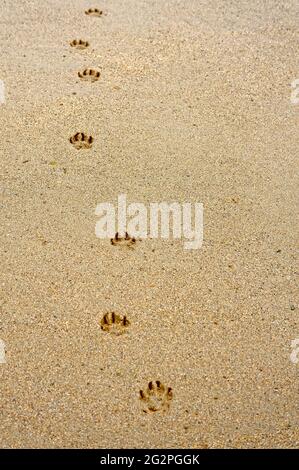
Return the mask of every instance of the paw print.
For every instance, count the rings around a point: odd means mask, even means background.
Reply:
[[[90,42],[79,39],[80,40],[75,39],[74,40],[70,42],[70,46],[77,49],[81,50],[86,49],[89,45],[89,43]]]
[[[85,14],[89,16],[98,17],[102,16],[103,13],[104,12],[96,8],[90,8],[84,12],[86,13]]]
[[[93,69],[86,69],[81,72],[78,72],[78,75],[81,80],[87,81],[92,83],[99,80],[101,74],[100,73],[100,72]]]
[[[114,312],[107,312],[103,317],[100,323],[101,327],[102,330],[118,336],[125,333],[130,324],[130,323],[126,316],[122,316]]]
[[[110,240],[112,245],[125,246],[129,248],[133,248],[131,247],[136,243],[136,239],[134,237],[128,236],[130,235],[126,232],[124,237],[120,237],[118,231],[115,235],[115,237]]]
[[[78,150],[85,149],[90,149],[92,146],[93,140],[94,140],[92,136],[87,136],[86,134],[82,133],[77,133],[71,137],[70,138],[69,140],[72,145]]]
[[[169,408],[170,402],[173,397],[173,393],[171,387],[166,387],[158,380],[153,382],[149,382],[148,386],[146,390],[140,390],[139,394],[141,402],[142,402],[143,410],[146,413],[161,411],[165,411]]]

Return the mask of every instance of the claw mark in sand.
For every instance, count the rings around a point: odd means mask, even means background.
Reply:
[[[136,239],[128,234],[128,232],[126,232],[124,237],[120,237],[118,231],[115,235],[115,237],[110,240],[112,245],[125,246],[129,248],[132,248],[134,244],[135,246],[136,240]]]
[[[78,39],[74,39],[74,40],[70,42],[70,46],[77,49],[81,50],[85,49],[89,46],[89,42],[81,39],[77,40]]]
[[[83,133],[79,133],[79,132],[69,138],[70,143],[78,150],[85,149],[90,149],[92,146],[93,140],[94,140],[92,136],[89,136]]]
[[[100,323],[102,331],[108,332],[117,336],[124,334],[127,330],[128,326],[129,328],[130,323],[126,316],[123,316],[118,314],[114,312],[107,312],[103,317]]]
[[[100,73],[100,72],[93,69],[86,69],[81,72],[79,70],[78,74],[79,78],[84,81],[87,81],[92,83],[99,80],[101,74]]]
[[[149,382],[148,387],[144,390],[139,390],[139,396],[142,403],[144,413],[148,413],[160,411],[164,412],[168,409],[170,405],[170,401],[172,400],[173,396],[172,387],[166,387],[158,380]]]
[[[96,8],[89,8],[89,9],[85,11],[85,14],[89,16],[97,17],[101,17],[103,13],[104,12]]]

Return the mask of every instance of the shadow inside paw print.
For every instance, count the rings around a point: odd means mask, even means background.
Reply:
[[[133,237],[132,237],[126,232],[124,237],[121,237],[118,232],[114,235],[116,236],[110,240],[112,245],[120,246],[124,246],[130,248],[131,248],[135,245],[136,241],[137,240]]]
[[[89,136],[83,133],[77,133],[71,137],[70,138],[69,140],[72,145],[78,150],[85,149],[90,149],[92,146],[93,140],[94,140],[92,136]]]
[[[107,312],[103,317],[100,323],[102,331],[108,332],[117,336],[124,334],[127,330],[128,326],[129,328],[130,323],[126,316],[123,316],[118,314],[114,312]]]
[[[70,46],[77,49],[81,50],[85,49],[89,46],[89,42],[81,39],[77,40],[78,39],[74,39],[74,40],[70,42]]]
[[[171,387],[166,387],[158,380],[149,382],[148,387],[144,390],[140,390],[139,394],[142,405],[143,411],[146,413],[161,411],[165,411],[169,408],[170,402],[173,397],[173,395]]]
[[[98,81],[100,77],[100,72],[93,69],[86,69],[81,72],[78,72],[78,75],[81,80],[90,82],[92,83]]]
[[[104,12],[96,8],[90,8],[84,12],[86,13],[85,14],[89,16],[98,17],[102,16],[103,13]]]

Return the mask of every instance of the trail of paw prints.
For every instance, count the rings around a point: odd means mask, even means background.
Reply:
[[[90,8],[86,10],[85,13],[88,16],[97,17],[101,17],[103,15],[103,11],[96,8]]]
[[[92,136],[89,136],[83,133],[79,133],[79,132],[69,138],[70,143],[78,150],[85,149],[90,149],[94,140]]]
[[[145,390],[140,390],[139,395],[140,400],[142,405],[143,412],[148,413],[158,412],[159,411],[164,412],[168,410],[171,401],[173,396],[172,388],[164,386],[159,380],[155,381],[151,381]]]
[[[74,48],[79,50],[83,50],[89,47],[89,42],[81,39],[74,39],[74,40],[70,42],[70,46]]]
[[[79,71],[78,74],[79,78],[83,81],[87,81],[92,83],[98,81],[100,78],[100,72],[94,69],[90,69],[88,68],[81,71]]]
[[[129,321],[125,315],[123,316],[118,314],[114,312],[109,312],[105,314],[101,320],[100,324],[103,331],[111,334],[117,336],[121,335],[127,332],[129,325],[130,327],[130,323]]]
[[[133,247],[136,243],[136,239],[133,237],[132,237],[126,232],[124,237],[121,237],[118,232],[114,235],[116,236],[110,240],[111,244],[114,246],[120,246],[129,248],[133,248]]]

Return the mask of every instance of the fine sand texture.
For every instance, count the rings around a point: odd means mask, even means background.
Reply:
[[[291,103],[292,81],[299,78],[298,53],[299,6],[297,0],[92,0],[2,0],[0,21],[1,79],[5,88],[5,103],[0,103],[1,253],[0,342],[5,343],[6,363],[0,363],[0,448],[136,448],[299,447],[299,364],[290,360],[291,342],[299,336],[296,250],[298,246],[298,194],[299,104]],[[95,236],[96,206],[102,202],[116,203],[119,194],[126,194],[128,202],[201,202],[204,206],[204,243],[200,250],[185,250],[182,240],[147,239],[134,242],[102,240]],[[101,15],[84,13],[89,7],[104,11]]]

